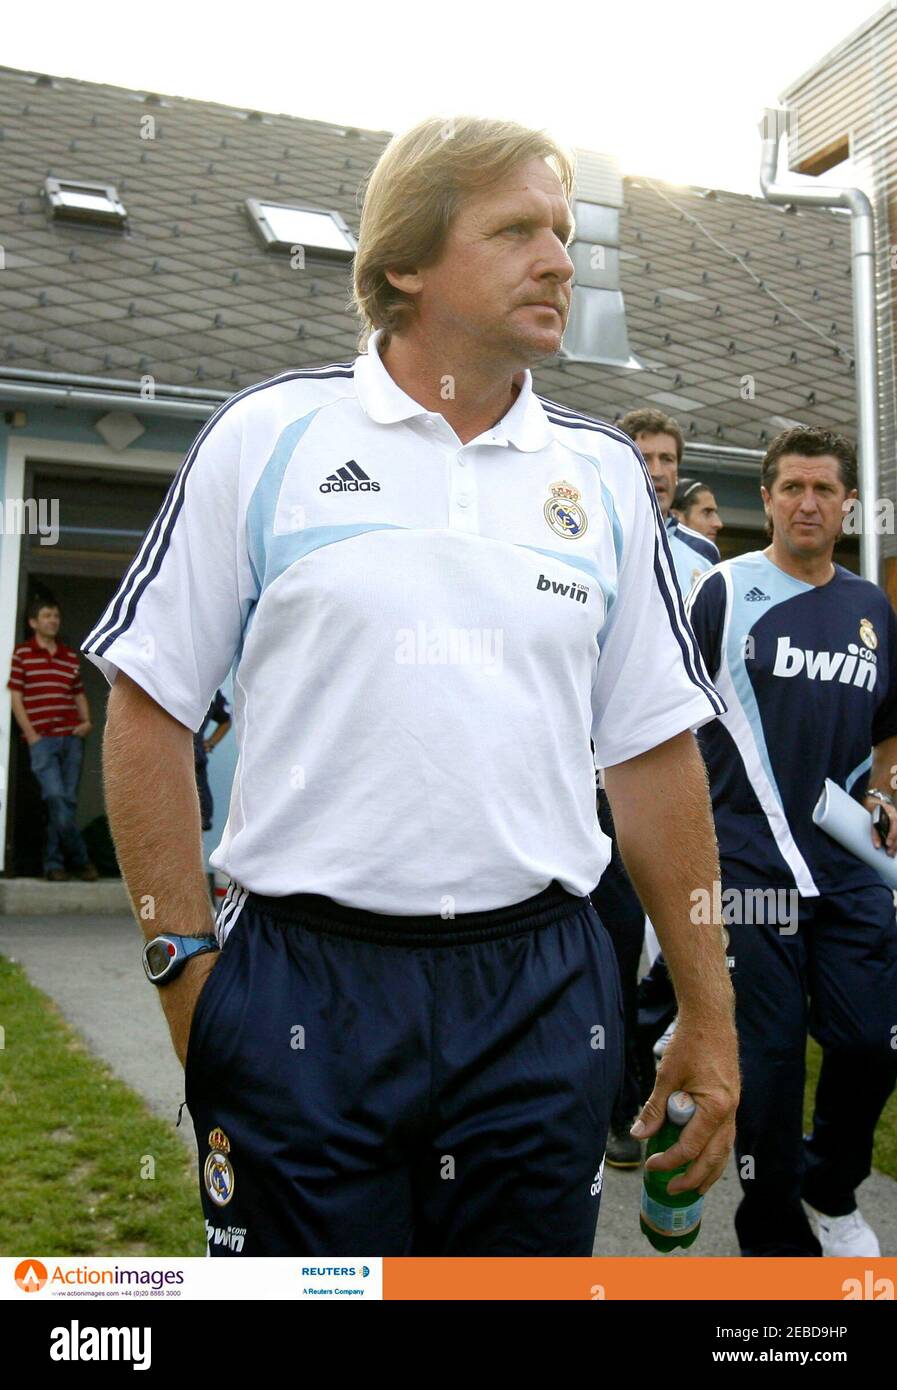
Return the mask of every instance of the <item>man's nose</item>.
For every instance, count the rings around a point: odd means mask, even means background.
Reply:
[[[545,229],[543,242],[540,246],[540,263],[537,270],[537,278],[553,277],[563,285],[572,279],[574,272],[574,264],[566,249],[555,234]]]

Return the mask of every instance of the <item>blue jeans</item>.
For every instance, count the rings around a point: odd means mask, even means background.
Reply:
[[[82,870],[88,862],[88,855],[76,821],[77,795],[83,757],[83,739],[75,735],[43,736],[28,748],[31,768],[39,784],[49,817],[48,835],[44,857],[44,872],[66,869],[65,860],[69,859],[74,870]]]

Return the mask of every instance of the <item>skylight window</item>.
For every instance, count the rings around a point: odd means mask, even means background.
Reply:
[[[45,180],[44,191],[55,219],[86,224],[113,226],[125,224],[127,214],[114,186],[101,183],[65,180],[49,177]]]
[[[248,198],[246,204],[253,224],[263,242],[269,249],[290,251],[299,245],[307,254],[341,260],[350,260],[356,251],[356,241],[339,212],[295,205],[282,205]]]

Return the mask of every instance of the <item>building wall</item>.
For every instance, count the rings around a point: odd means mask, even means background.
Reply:
[[[821,174],[849,156],[858,171],[862,187],[873,203],[876,227],[876,269],[881,495],[897,503],[897,387],[895,383],[895,303],[892,287],[895,273],[894,250],[897,246],[897,8],[893,4],[860,27],[782,95],[789,109],[796,113],[796,126],[789,140],[789,166],[798,173]],[[881,536],[882,554],[893,562],[897,552],[897,536]]]

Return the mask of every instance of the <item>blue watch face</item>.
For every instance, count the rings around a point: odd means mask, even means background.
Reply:
[[[154,978],[158,978],[166,972],[172,960],[176,954],[175,944],[162,941],[155,941],[146,948],[145,957],[151,973]]]

